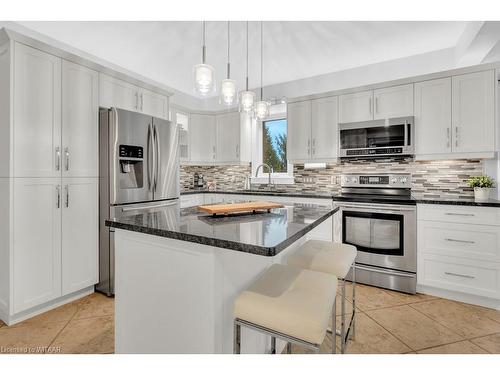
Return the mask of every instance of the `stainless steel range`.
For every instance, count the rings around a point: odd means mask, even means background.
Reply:
[[[416,290],[416,203],[411,197],[411,174],[351,174],[341,176],[341,195],[334,198],[335,202],[340,208],[334,219],[336,228],[335,241],[354,245],[358,248],[356,280],[362,283],[414,294]]]

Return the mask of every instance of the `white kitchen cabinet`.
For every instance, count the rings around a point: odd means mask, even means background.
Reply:
[[[55,177],[60,175],[61,162],[60,157],[61,151],[61,59],[57,57],[15,42],[14,65],[13,124],[14,152],[14,177]]]
[[[287,139],[287,155],[290,162],[310,159],[311,155],[311,101],[305,101],[303,102],[290,103],[287,107],[287,124],[288,128]]]
[[[374,104],[374,119],[384,119],[400,117],[413,116],[413,84],[409,84],[407,85],[403,85],[395,86],[374,90],[373,96]]]
[[[192,163],[213,164],[216,159],[216,123],[215,116],[209,115],[191,114],[190,119],[189,141],[191,150],[190,153],[190,160]]]
[[[132,111],[139,111],[139,96],[138,87],[129,83],[101,73],[99,75],[99,106],[107,108],[115,107]]]
[[[216,150],[217,162],[227,163],[232,162],[237,164],[240,160],[240,112],[232,112],[230,113],[220,114],[216,116],[217,136],[217,143]]]
[[[98,146],[99,142],[98,133],[98,73],[85,67],[63,60],[62,69],[62,158],[61,156],[63,176],[68,177],[98,177]]]
[[[439,79],[415,83],[415,110],[414,114],[415,118],[416,150],[416,155],[445,154],[450,153],[452,148],[451,141],[451,77]]]
[[[364,121],[368,121],[373,119],[373,90],[366,91],[343,95],[339,96],[339,122],[344,123]]]
[[[139,110],[145,114],[150,115],[154,117],[166,119],[168,118],[168,97],[159,94],[145,89],[139,89]]]
[[[494,72],[494,70],[479,72],[456,76],[452,77],[452,112],[453,142],[454,152],[460,153],[479,152],[493,152],[495,147],[494,115],[495,107],[495,86],[496,82]]]
[[[338,97],[329,97],[311,101],[311,159],[313,160],[324,161],[337,158],[338,148]]]
[[[115,107],[131,111],[143,113],[155,117],[168,119],[168,97],[137,86],[116,78],[101,73],[99,76],[99,105],[106,108]]]
[[[62,194],[60,178],[17,178],[14,183],[13,230],[13,313],[18,313],[61,296],[61,202]]]
[[[97,271],[98,263],[97,257],[98,253],[98,179],[94,178],[74,178],[70,179],[63,179],[62,190],[62,261],[62,294],[66,295],[97,283],[98,279]]]
[[[188,113],[180,110],[176,108],[171,108],[169,116],[169,120],[175,124],[179,127],[179,153],[180,163],[189,161],[190,157],[189,134],[189,124],[190,122]]]

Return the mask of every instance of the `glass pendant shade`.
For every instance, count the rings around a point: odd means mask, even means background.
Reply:
[[[226,79],[222,81],[221,86],[220,98],[219,99],[220,104],[228,105],[229,106],[235,104],[238,100],[236,88],[236,80]]]
[[[216,87],[215,86],[215,71],[213,67],[207,64],[199,64],[194,66],[194,85],[195,85],[194,89],[196,93],[202,96],[215,92]]]
[[[239,109],[240,107],[240,113],[241,111],[246,112],[252,112],[254,108],[255,98],[255,93],[251,91],[241,91],[240,94],[239,102],[240,104]]]
[[[255,113],[257,117],[257,118],[262,119],[267,118],[269,115],[269,103],[266,101],[261,100],[255,104]]]

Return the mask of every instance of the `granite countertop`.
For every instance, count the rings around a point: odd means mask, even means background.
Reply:
[[[472,206],[495,207],[500,207],[500,200],[494,199],[489,199],[485,201],[476,201],[473,197],[461,198],[454,198],[432,197],[421,197],[415,198],[416,203],[423,204],[432,204],[451,205]]]
[[[275,256],[335,213],[339,209],[320,205],[310,204],[284,203],[284,208],[273,209],[270,213],[242,214],[225,217],[212,217],[211,215],[199,212],[195,207],[181,209],[179,204],[128,215],[106,221],[106,225],[113,228],[122,229],[217,247],[264,256]]]

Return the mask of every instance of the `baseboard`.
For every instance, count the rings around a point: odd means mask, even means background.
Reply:
[[[490,298],[486,297],[478,296],[465,293],[453,291],[427,286],[421,285],[417,285],[417,292],[426,294],[438,297],[471,304],[494,309],[500,310],[500,300]]]
[[[7,319],[3,321],[7,325],[12,325],[28,319],[35,316],[53,309],[76,300],[91,294],[94,293],[94,286],[91,286],[84,289],[56,299],[43,304],[10,316],[6,314]]]

